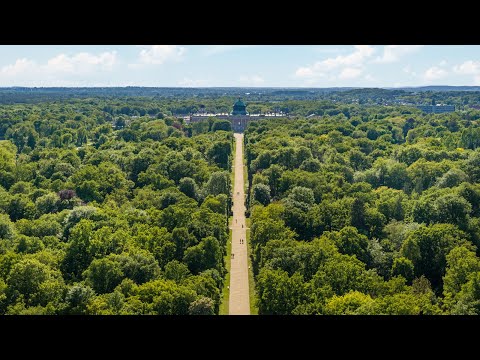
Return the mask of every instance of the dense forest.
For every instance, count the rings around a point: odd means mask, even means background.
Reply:
[[[49,102],[33,105],[19,104],[0,106],[0,172],[0,314],[218,314],[226,269],[224,261],[228,236],[227,221],[230,209],[230,171],[233,140],[232,131],[211,121],[193,130],[178,119],[162,115],[115,118],[95,101],[80,101],[74,102]]]
[[[248,177],[247,215],[249,219],[249,237],[258,314],[480,314],[480,110],[480,91],[422,91],[375,89],[312,90],[278,89],[136,89],[39,89],[13,88],[0,90],[0,314],[153,314],[219,314],[226,289],[229,234],[228,224],[231,214],[231,169],[234,144],[230,122],[211,117],[200,123],[187,124],[182,116],[198,112],[229,112],[236,97],[243,96],[251,113],[284,112],[288,117],[251,122],[245,132],[245,159]],[[457,112],[445,114],[425,114],[408,104],[435,102],[456,105]]]
[[[245,134],[246,157],[250,189],[251,241],[259,314],[480,314],[480,125],[465,113],[435,115],[407,114],[400,108],[379,109],[358,107],[345,114],[308,119],[268,120],[251,124]]]

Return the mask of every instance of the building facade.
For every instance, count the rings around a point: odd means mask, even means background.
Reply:
[[[224,119],[230,121],[234,132],[244,132],[249,122],[273,117],[280,118],[286,117],[283,113],[277,114],[249,114],[246,110],[246,105],[240,98],[234,103],[233,108],[231,113],[227,115],[223,114],[194,114],[188,117],[184,118],[186,123],[193,123],[207,120],[210,117],[214,117],[217,119]]]

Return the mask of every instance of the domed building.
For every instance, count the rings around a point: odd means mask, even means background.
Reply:
[[[246,109],[246,105],[239,97],[238,99],[234,104],[232,114],[234,116],[243,115],[247,115]]]
[[[286,115],[282,113],[278,113],[270,114],[272,113],[262,114],[251,114],[247,113],[246,108],[246,104],[239,97],[238,100],[234,103],[232,112],[228,114],[220,113],[222,114],[209,114],[203,113],[193,114],[185,119],[186,123],[189,124],[204,121],[210,117],[214,117],[217,119],[224,119],[230,121],[234,132],[244,132],[249,122],[264,119],[273,116],[280,118]]]

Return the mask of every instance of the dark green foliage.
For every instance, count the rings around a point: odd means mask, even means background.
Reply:
[[[211,236],[201,240],[199,244],[188,248],[185,252],[184,261],[187,265],[189,269],[194,275],[208,269],[215,269],[219,271],[223,271],[223,259],[220,244],[216,238]]]
[[[101,259],[94,259],[90,265],[84,273],[84,277],[86,278],[87,282],[97,293],[102,294],[112,292],[115,287],[120,283],[124,275],[121,266],[118,262],[114,261],[109,258],[105,258]]]
[[[400,107],[362,106],[318,102],[314,113],[324,115],[317,118],[274,119],[249,125],[245,137],[245,150],[248,169],[251,223],[252,262],[255,276],[259,314],[438,314],[443,313],[476,314],[479,310],[475,275],[478,271],[478,260],[480,201],[477,172],[480,167],[477,141],[478,123],[470,121],[465,113],[423,115],[415,110]],[[469,253],[463,263],[455,251],[460,248]],[[363,103],[374,103],[361,90],[357,92]],[[271,201],[260,201],[269,186]],[[317,248],[320,241],[324,244],[320,253]],[[450,93],[445,99],[457,96]]]
[[[368,240],[367,236],[360,234],[356,228],[351,226],[347,226],[338,232],[333,232],[324,235],[332,240],[335,244],[340,252],[349,255],[354,255],[360,260],[365,263],[370,263],[370,256],[367,250],[368,244]]]
[[[212,125],[211,129],[213,132],[221,130],[226,131],[232,131],[231,122],[228,120],[215,120]]]
[[[392,268],[392,276],[403,276],[409,283],[413,280],[414,276],[414,266],[411,260],[408,259],[403,257],[400,257],[395,259]]]
[[[208,149],[207,156],[208,158],[220,167],[224,169],[229,169],[230,162],[230,158],[232,150],[231,141],[223,141],[221,142],[215,142],[209,150]]]
[[[401,251],[402,255],[413,262],[416,276],[424,275],[432,284],[436,288],[441,287],[441,283],[442,277],[445,273],[446,263],[446,256],[450,250],[459,245],[469,245],[473,247],[466,239],[466,234],[453,225],[447,224],[436,224],[426,227],[425,226],[411,232],[403,244]]]
[[[206,113],[231,111],[234,89],[69,89],[14,89],[1,89],[0,114],[0,314],[218,314],[223,285],[231,194],[230,176],[233,142],[230,121],[211,118],[203,122],[188,124],[182,117],[203,109]],[[480,242],[480,194],[479,111],[468,106],[480,102],[478,92],[407,92],[402,90],[358,89],[340,91],[266,89],[249,95],[250,112],[287,112],[291,118],[274,118],[251,122],[245,134],[252,262],[260,314],[480,314],[480,283],[478,254]],[[431,103],[433,95],[436,101],[454,104],[458,111],[447,114],[425,114],[401,103]]]
[[[253,204],[254,200],[265,206],[269,204],[271,200],[270,193],[270,188],[268,185],[262,184],[255,184],[252,188],[253,198],[251,202]]]
[[[198,195],[198,189],[194,179],[186,177],[180,180],[179,185],[179,190],[186,195],[194,199],[196,199]]]
[[[227,220],[230,204],[230,173],[233,138],[229,121],[207,124],[207,132],[197,133],[180,118],[173,117],[167,103],[137,98],[108,100],[97,97],[35,104],[0,105],[0,314],[218,314],[225,271],[223,260],[228,236]],[[198,261],[193,261],[195,249],[202,253]]]

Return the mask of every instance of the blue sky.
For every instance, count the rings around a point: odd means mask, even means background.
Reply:
[[[187,87],[210,86],[321,87],[351,86],[356,87],[388,87],[438,85],[480,85],[480,46],[465,45],[400,45],[327,45],[291,46],[269,45],[139,45],[49,46],[44,45],[20,46],[1,45],[0,50],[0,87],[13,86],[179,86]]]

